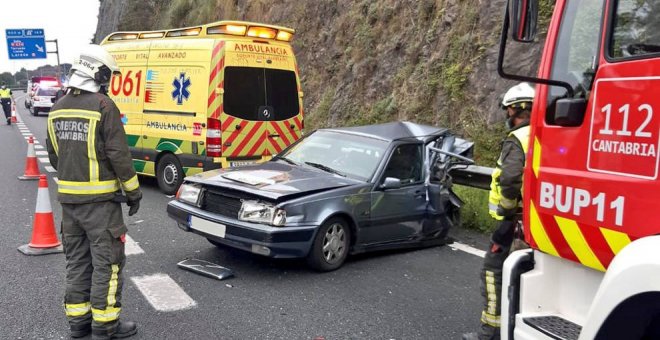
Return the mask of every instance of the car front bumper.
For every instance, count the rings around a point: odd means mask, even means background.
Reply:
[[[208,212],[196,207],[173,200],[168,203],[167,210],[168,216],[176,221],[180,229],[188,232],[192,232],[222,244],[257,254],[275,258],[298,258],[307,256],[311,248],[316,231],[319,226],[277,227],[241,221]],[[196,226],[195,221],[199,222]]]

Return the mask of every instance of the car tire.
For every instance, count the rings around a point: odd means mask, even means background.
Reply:
[[[317,233],[309,253],[306,259],[309,266],[315,270],[325,272],[335,270],[342,266],[348,254],[351,241],[351,231],[347,222],[341,218],[336,217],[328,220],[322,224]]]
[[[32,115],[34,116],[38,116],[39,112],[38,109],[33,106],[31,106],[29,110]]]
[[[183,169],[177,157],[171,153],[167,153],[160,158],[157,165],[156,174],[158,185],[161,191],[162,192],[167,195],[172,195],[176,193],[185,176]]]

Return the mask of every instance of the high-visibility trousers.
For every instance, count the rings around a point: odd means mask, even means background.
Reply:
[[[124,242],[127,229],[124,223],[120,204],[112,201],[84,204],[62,204],[62,239],[66,260],[66,285],[64,301],[65,312],[72,330],[91,326],[95,329],[113,330],[117,325],[121,308],[121,300],[123,281],[122,269],[125,263]]]

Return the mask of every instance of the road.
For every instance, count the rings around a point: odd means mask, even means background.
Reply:
[[[482,259],[469,252],[476,250],[465,246],[468,252],[448,246],[409,251],[387,252],[353,257],[339,270],[328,273],[311,272],[299,260],[275,260],[235,250],[215,247],[199,236],[181,231],[167,216],[165,208],[169,198],[159,192],[153,179],[140,177],[144,197],[139,213],[132,217],[125,216],[130,238],[127,247],[128,258],[125,270],[122,318],[139,323],[138,339],[460,339],[461,333],[477,329],[481,301],[478,291],[478,274]],[[37,182],[16,180],[23,173],[27,144],[23,136],[32,133],[42,146],[45,142],[47,114],[34,118],[24,107],[20,92],[17,99],[19,115],[26,127],[0,125],[1,160],[0,197],[3,212],[0,216],[0,255],[3,259],[0,272],[0,296],[2,315],[0,319],[0,339],[68,339],[68,329],[62,306],[65,261],[62,254],[31,257],[22,255],[15,248],[30,241],[37,191]],[[235,278],[219,281],[178,269],[176,263],[187,258],[203,259],[233,269]],[[460,242],[484,249],[486,236],[459,229],[451,232]],[[58,230],[61,210],[56,200],[55,173],[46,171],[47,162],[40,162],[40,170],[49,176],[50,197]]]

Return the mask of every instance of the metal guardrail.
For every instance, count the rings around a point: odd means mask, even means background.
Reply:
[[[462,169],[455,169],[450,172],[454,184],[456,184],[476,188],[486,190],[490,190],[491,176],[494,168],[487,167],[481,166],[471,165],[466,168]]]

